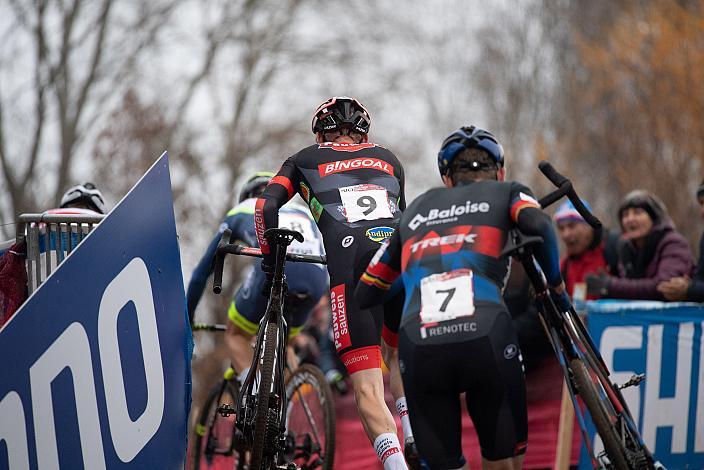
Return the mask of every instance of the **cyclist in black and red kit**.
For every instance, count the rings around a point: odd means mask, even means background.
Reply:
[[[403,214],[398,230],[379,250],[362,276],[355,295],[361,307],[369,307],[384,298],[391,283],[401,275],[406,297],[399,335],[400,365],[417,446],[421,456],[431,469],[452,469],[467,468],[461,446],[460,393],[466,392],[466,404],[478,434],[485,469],[519,469],[526,449],[527,431],[526,392],[517,335],[501,296],[510,260],[501,254],[510,230],[517,227],[524,233],[541,236],[544,242],[535,254],[557,299],[562,304],[565,300],[555,235],[549,217],[543,212],[528,188],[517,182],[504,182],[505,171],[503,149],[492,133],[473,127],[464,127],[451,134],[444,142],[438,157],[440,172],[446,188],[432,189],[415,200]]]
[[[407,468],[396,433],[395,422],[384,401],[381,365],[382,353],[391,373],[391,391],[396,399],[409,449],[414,449],[398,367],[396,352],[397,332],[402,307],[398,297],[382,307],[361,310],[352,297],[356,283],[382,241],[391,236],[405,207],[403,168],[393,153],[367,139],[370,123],[369,113],[357,100],[346,97],[333,97],[322,104],[315,113],[312,125],[317,143],[302,150],[286,160],[256,204],[255,221],[260,247],[265,255],[262,266],[265,271],[270,270],[274,263],[272,251],[263,235],[264,229],[278,226],[278,209],[298,192],[306,201],[323,237],[330,278],[334,344],[350,375],[360,416],[366,432],[386,470]]]

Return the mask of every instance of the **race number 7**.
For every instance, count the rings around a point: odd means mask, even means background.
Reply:
[[[439,309],[440,312],[445,312],[449,303],[454,295],[456,291],[456,288],[449,288],[451,289],[446,289],[436,290],[436,294],[440,294],[442,293],[447,294],[447,296],[442,303]]]
[[[452,320],[460,317],[473,315],[475,310],[473,284],[473,272],[469,269],[458,269],[448,272],[432,274],[421,279],[420,286],[420,297],[421,303],[420,318],[422,324],[434,323]]]

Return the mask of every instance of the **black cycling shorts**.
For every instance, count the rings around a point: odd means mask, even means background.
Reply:
[[[358,308],[353,293],[359,279],[370,261],[380,246],[378,242],[371,239],[369,233],[377,233],[374,229],[385,224],[375,223],[354,228],[342,225],[339,232],[326,231],[324,239],[330,279],[333,340],[338,354],[350,374],[365,369],[380,368],[381,364],[380,340],[383,336],[384,341],[391,346],[396,347],[398,339],[398,331],[403,305],[403,297],[401,293],[382,306],[366,309]]]
[[[466,391],[466,405],[477,432],[482,456],[492,461],[513,457],[525,453],[527,437],[527,416],[525,383],[517,337],[509,314],[498,306],[492,313],[483,308],[474,315],[496,315],[489,332],[473,339],[456,341],[458,334],[449,334],[456,342],[426,345],[412,341],[407,331],[409,325],[404,325],[399,336],[399,349],[400,365],[412,427],[420,455],[426,460],[431,469],[459,468],[465,463],[461,446],[461,413],[460,394]],[[452,326],[457,320],[448,323],[447,331],[458,330]]]

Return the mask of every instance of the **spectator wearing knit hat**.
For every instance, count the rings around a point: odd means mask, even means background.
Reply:
[[[673,301],[681,301],[704,302],[704,233],[700,239],[699,248],[699,258],[696,270],[692,279],[687,276],[674,277],[666,281],[661,282],[657,287],[658,291],[668,300]],[[696,196],[697,200],[700,206],[700,216],[704,219],[704,180],[697,189]]]
[[[621,225],[622,233],[619,249],[619,277],[604,275],[588,275],[586,279],[588,294],[609,298],[651,300],[665,300],[663,294],[657,290],[658,284],[671,278],[690,275],[694,267],[693,258],[689,245],[684,237],[676,231],[663,203],[657,196],[644,190],[634,190],[625,196],[618,210],[618,217]]]
[[[595,295],[588,296],[586,292],[585,275],[592,273],[617,273],[617,252],[618,234],[610,234],[605,230],[596,230],[589,226],[570,201],[566,201],[559,206],[553,217],[559,235],[565,246],[565,254],[561,260],[561,270],[568,294],[575,300],[584,300],[599,297]],[[586,201],[582,200],[583,204],[591,211],[591,207]]]

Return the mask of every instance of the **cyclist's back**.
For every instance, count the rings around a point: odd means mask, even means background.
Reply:
[[[508,236],[508,231],[515,225],[509,217],[512,207],[530,203],[520,197],[532,198],[528,189],[516,182],[479,181],[468,185],[449,189],[437,188],[424,193],[410,205],[400,223],[400,235],[403,245],[402,249],[403,281],[409,298],[402,319],[402,326],[409,326],[412,338],[423,339],[425,344],[443,344],[487,335],[496,317],[488,312],[506,309],[501,296],[508,270],[509,258],[499,256]],[[452,286],[458,284],[458,278],[467,279],[466,289],[447,287],[451,290],[442,300],[439,311],[423,309],[429,290],[443,285]],[[473,322],[456,329],[458,334],[451,334],[448,324],[463,323],[463,316],[473,316]],[[436,273],[455,272],[452,277],[427,279],[428,272]],[[438,330],[421,326],[443,321],[443,328]]]
[[[322,104],[315,113],[312,125],[317,144],[309,146],[287,159],[257,203],[255,215],[258,240],[265,256],[263,266],[268,271],[273,265],[273,253],[263,236],[264,230],[278,225],[278,209],[298,192],[307,203],[322,234],[327,256],[335,348],[350,375],[360,416],[368,436],[386,470],[405,469],[406,465],[401,455],[394,422],[384,401],[381,368],[383,336],[384,353],[392,370],[391,390],[395,398],[401,401],[403,393],[395,357],[396,338],[401,308],[397,298],[386,306],[389,314],[385,315],[384,308],[362,309],[350,297],[361,274],[381,242],[393,233],[400,215],[405,206],[403,169],[397,158],[387,149],[367,141],[370,122],[368,111],[356,100],[346,97],[334,97]],[[411,438],[410,425],[404,424],[404,436]],[[401,413],[403,423],[407,423],[404,399]]]
[[[411,203],[401,218],[399,229],[377,253],[362,277],[355,294],[362,307],[378,302],[398,275],[402,277],[406,298],[399,336],[401,367],[415,437],[421,455],[432,468],[461,468],[465,463],[461,447],[459,394],[466,391],[466,404],[477,431],[484,459],[507,468],[520,468],[527,441],[527,422],[524,380],[516,332],[502,297],[502,290],[508,273],[509,259],[500,255],[512,228],[545,237],[545,245],[536,254],[551,285],[560,284],[558,255],[549,217],[543,213],[528,188],[517,182],[503,182],[503,151],[492,134],[475,128],[462,128],[445,141],[439,157],[439,167],[447,188],[431,189]],[[458,144],[448,158],[444,150]]]

